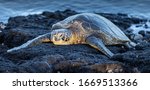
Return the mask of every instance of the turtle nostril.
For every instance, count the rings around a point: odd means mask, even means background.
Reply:
[[[54,39],[55,41],[59,41],[59,40],[55,35]]]
[[[70,39],[67,37],[63,36],[62,39],[64,41],[68,41]]]
[[[58,38],[54,37],[54,40],[57,41],[57,39]]]
[[[61,33],[60,38],[64,36],[62,35]]]

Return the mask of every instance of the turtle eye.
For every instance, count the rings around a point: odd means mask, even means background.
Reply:
[[[69,38],[68,38],[64,36],[62,38],[63,41],[69,41]]]
[[[63,34],[60,34],[60,38],[64,37],[63,36]]]
[[[63,35],[62,40],[65,41],[65,37]]]

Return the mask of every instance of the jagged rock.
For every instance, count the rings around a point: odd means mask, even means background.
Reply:
[[[7,45],[7,46],[12,48],[13,47],[19,46],[20,45],[28,41],[29,40],[34,38],[38,36],[39,35],[40,35],[50,32],[50,30],[37,28],[29,28],[15,27],[17,28],[6,29],[4,32],[4,44]]]
[[[8,47],[4,45],[3,46],[3,42],[0,46],[0,54],[2,54],[8,50]]]
[[[26,63],[22,64],[19,68],[19,72],[25,73],[29,72],[30,73],[51,73],[52,71],[52,66],[50,65],[45,61],[37,61],[31,60],[33,61],[29,61]]]
[[[12,61],[5,59],[7,58],[0,57],[0,72],[3,73],[7,73],[18,72],[17,64],[16,66]]]

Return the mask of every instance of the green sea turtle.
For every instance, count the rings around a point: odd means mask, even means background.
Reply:
[[[58,22],[52,26],[52,32],[41,35],[37,37],[18,47],[14,47],[14,48],[8,50],[7,52],[9,52],[23,48],[30,47],[43,42],[52,42],[56,45],[62,45],[79,44],[88,44],[93,47],[97,49],[109,57],[112,57],[114,54],[104,45],[111,45],[122,44],[128,47],[132,47],[136,45],[135,43],[131,42],[131,40],[115,25],[112,22],[105,18],[99,15],[91,13],[83,13],[81,14],[77,14],[69,17],[59,22]]]

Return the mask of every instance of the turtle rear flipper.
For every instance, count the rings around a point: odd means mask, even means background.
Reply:
[[[40,44],[44,42],[51,42],[50,37],[51,39],[51,34],[50,33],[46,33],[48,34],[41,35],[33,39],[28,41],[20,46],[12,48],[12,49],[7,50],[7,52],[10,52],[21,49],[34,46]]]
[[[93,47],[97,49],[109,57],[109,58],[113,56],[114,54],[106,47],[101,39],[97,38],[94,36],[90,36],[86,39],[86,43]]]
[[[137,44],[131,41],[130,42],[126,42],[124,45],[129,49],[131,49],[137,45]]]

